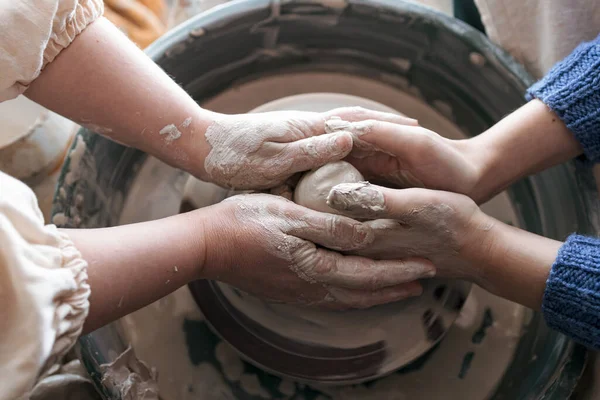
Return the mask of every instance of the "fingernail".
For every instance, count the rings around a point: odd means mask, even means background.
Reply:
[[[346,183],[337,185],[332,188],[327,198],[327,205],[340,211],[364,211],[379,212],[385,210],[385,202],[383,194],[379,189],[366,182],[361,182],[357,183]]]
[[[414,270],[419,271],[416,275],[418,277],[415,279],[423,279],[432,278],[436,276],[437,272],[436,268],[431,262],[423,261],[408,261],[406,268],[414,268]]]

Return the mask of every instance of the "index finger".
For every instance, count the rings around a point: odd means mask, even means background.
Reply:
[[[334,250],[345,251],[360,250],[374,241],[374,234],[371,228],[365,224],[344,216],[314,211],[298,205],[299,210],[305,210],[304,214],[294,216],[304,224],[294,224],[285,232],[297,237]]]
[[[375,120],[404,125],[418,126],[418,122],[417,120],[398,113],[394,113],[378,111],[373,110],[361,107],[341,107],[324,113],[326,119],[337,117],[349,122],[358,122],[368,120]]]
[[[349,183],[336,185],[331,190],[327,199],[327,205],[345,215],[353,218],[372,219],[388,218],[393,219],[402,219],[407,215],[427,205],[439,204],[438,191],[418,188],[402,189],[392,189],[364,182],[359,183]]]
[[[373,260],[358,256],[346,256],[329,250],[316,248],[308,253],[306,248],[300,248],[291,255],[296,268],[306,276],[319,283],[339,287],[352,289],[375,290],[434,276],[436,271],[431,261],[420,258],[408,258],[404,260]]]
[[[365,120],[360,123],[359,129],[355,133],[358,139],[380,149],[387,149],[395,156],[401,156],[404,151],[409,155],[422,148],[430,142],[432,132],[422,127],[388,122],[376,120]]]

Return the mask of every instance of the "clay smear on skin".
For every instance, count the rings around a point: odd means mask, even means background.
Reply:
[[[371,123],[367,121],[357,122],[348,122],[343,120],[338,117],[333,117],[325,122],[325,129],[326,133],[332,133],[342,131],[347,131],[351,133],[353,137],[353,141],[354,149],[351,155],[357,159],[365,158],[372,155],[377,152],[387,154],[395,158],[395,155],[364,141],[360,137],[370,131],[371,127]],[[423,183],[418,179],[409,171],[401,169],[382,176],[393,183],[405,186],[409,186],[424,187]]]
[[[348,149],[341,148],[337,143],[340,138],[350,133],[343,130],[343,126],[325,127],[326,133],[336,133],[333,135],[309,136],[314,127],[309,118],[304,119],[295,112],[287,114],[281,112],[275,117],[265,117],[259,121],[254,121],[250,118],[236,118],[214,121],[207,130],[205,136],[211,148],[204,165],[207,173],[215,182],[235,188],[256,188],[257,181],[262,188],[272,187],[281,183],[287,172],[291,170],[298,157],[309,157],[315,159],[315,164],[319,164],[319,158],[335,157],[341,153],[346,153]],[[272,156],[269,152],[269,146],[288,144],[303,139],[301,148],[295,153],[282,152],[285,156]],[[358,132],[361,128],[357,123],[354,129]],[[335,121],[343,122],[339,118]]]
[[[234,214],[240,223],[247,226],[256,225],[262,227],[264,250],[276,257],[286,261],[288,268],[301,279],[313,284],[321,283],[318,267],[314,263],[302,258],[298,258],[295,254],[306,253],[299,250],[308,244],[302,239],[284,232],[299,231],[306,229],[311,229],[306,221],[277,216],[277,211],[270,210],[267,206],[268,202],[266,198],[260,201],[244,201],[244,198],[257,195],[239,195],[224,201],[239,201]],[[324,286],[329,293],[325,295],[323,299],[319,299],[318,302],[327,302],[352,300],[347,298],[347,293]],[[364,240],[369,241],[373,239],[372,235],[367,235]]]
[[[394,259],[403,257],[408,254],[413,254],[428,258],[433,262],[445,266],[444,270],[451,271],[454,276],[469,276],[470,267],[458,257],[460,247],[454,223],[456,211],[452,206],[443,203],[439,204],[427,204],[403,210],[401,214],[397,210],[395,219],[376,219],[365,223],[374,230],[376,238],[373,244],[367,248],[352,253],[367,257],[377,256],[383,259]],[[367,183],[341,184],[333,188],[328,197],[328,205],[334,208],[351,212],[353,216],[373,218],[381,217],[381,211],[387,211],[384,196],[380,189]],[[489,225],[484,225],[480,229],[489,229]],[[402,220],[402,224],[397,223]]]
[[[300,132],[308,132],[310,128],[309,124],[297,119],[293,123],[282,118],[262,120],[259,124],[248,118],[226,120],[217,120],[210,125],[205,134],[206,139],[211,149],[205,160],[205,170],[212,180],[231,187],[240,188],[250,187],[252,182],[256,182],[258,177],[263,177],[262,181],[268,182],[280,175],[282,171],[288,171],[294,162],[293,158],[270,157],[260,161],[260,155],[255,155],[266,142],[282,143],[285,136]]]
[[[308,224],[301,221],[297,221],[289,219],[281,219],[276,217],[267,208],[266,204],[244,204],[244,199],[248,195],[239,195],[224,201],[238,201],[239,203],[236,208],[235,215],[239,222],[243,224],[257,224],[261,226],[265,233],[263,240],[265,246],[265,250],[274,256],[283,260],[289,263],[289,267],[298,277],[311,283],[316,283],[316,280],[310,276],[310,274],[303,270],[295,263],[292,255],[295,248],[299,246],[301,240],[297,238],[284,234],[283,232],[292,230],[294,228],[309,228]]]
[[[243,224],[259,224],[265,234],[263,241],[267,252],[276,257],[286,261],[290,269],[301,279],[311,283],[318,283],[314,277],[315,273],[311,270],[313,266],[302,266],[297,263],[293,255],[296,250],[303,245],[304,241],[298,238],[284,233],[295,229],[310,228],[306,222],[295,220],[278,218],[272,211],[268,210],[266,204],[245,204],[242,199],[248,195],[241,195],[225,200],[228,201],[242,200],[236,208],[235,215],[239,222]]]
[[[383,153],[383,151],[375,146],[360,139],[361,136],[369,132],[372,127],[371,122],[368,121],[354,122],[343,121],[340,117],[335,116],[328,119],[325,123],[325,133],[329,134],[339,132],[351,132],[353,139],[354,150],[352,155],[357,158],[362,158],[370,155],[378,151]]]
[[[336,209],[352,211],[361,210],[375,212],[382,212],[385,208],[385,200],[382,192],[374,187],[368,182],[361,182],[359,183],[343,183],[335,186],[329,194],[327,198],[327,204],[336,208]]]
[[[169,124],[164,127],[159,131],[159,135],[164,136],[166,144],[170,144],[181,137],[182,135],[181,131],[177,127],[175,124]],[[186,128],[190,126],[192,121],[192,117],[187,117],[180,126],[180,128]]]

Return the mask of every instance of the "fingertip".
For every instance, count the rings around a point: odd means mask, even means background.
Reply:
[[[314,168],[322,166],[332,162],[334,162],[342,160],[350,154],[353,148],[353,136],[348,132],[344,131],[325,135],[318,137],[317,140],[321,140],[322,145],[318,147],[318,151],[314,155],[313,160],[318,163]]]
[[[405,122],[407,125],[416,126],[416,127],[420,126],[419,121],[417,119],[407,118],[407,121]]]
[[[418,267],[423,270],[423,278],[430,278],[435,276],[437,271],[434,263],[430,260],[425,258],[415,257],[405,258],[404,262]]]
[[[345,183],[334,186],[330,191],[327,197],[326,202],[328,206],[336,210],[354,215],[372,216],[385,210],[385,198],[383,193],[379,187],[366,182],[360,182],[358,183]]]
[[[353,147],[353,138],[351,133],[346,131],[341,131],[343,132],[338,132],[334,134],[335,138],[333,139],[332,148],[332,154],[335,154],[336,157],[340,157],[340,159],[344,157],[350,153]]]

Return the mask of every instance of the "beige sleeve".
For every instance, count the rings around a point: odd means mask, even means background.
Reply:
[[[89,309],[90,288],[87,282],[87,265],[69,238],[51,225],[44,226],[42,214],[32,191],[20,181],[0,172],[0,375],[2,382],[0,386],[0,399],[28,398],[27,393],[43,373],[65,355],[80,334]]]
[[[102,15],[104,5],[103,0],[0,0],[0,18],[2,29],[0,37],[0,101],[14,98],[25,91],[30,83],[38,76],[45,65],[54,60],[57,55],[73,41],[76,36],[80,33],[92,22]]]

